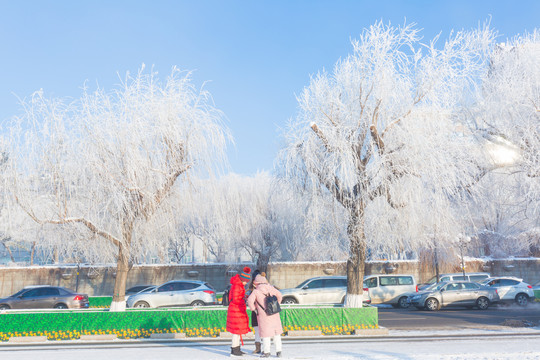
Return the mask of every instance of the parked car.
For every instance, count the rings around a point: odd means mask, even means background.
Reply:
[[[380,275],[373,275],[365,276],[363,286],[369,289],[369,295],[371,300],[371,304],[390,304],[395,307],[407,308],[409,306],[408,297],[414,293],[418,292],[416,281],[413,275],[406,275],[402,274],[390,275],[378,274]]]
[[[89,308],[88,294],[77,293],[65,288],[61,287],[45,285],[38,285],[36,286],[28,286],[10,296],[0,300],[0,310],[11,309],[38,309],[47,308],[64,309],[71,308]]]
[[[212,305],[217,303],[215,290],[209,283],[193,280],[174,280],[163,284],[151,290],[144,290],[136,294],[129,297],[126,302],[127,307],[134,308],[150,308],[180,306],[197,306]]]
[[[419,309],[426,309],[431,311],[438,310],[442,307],[453,306],[463,306],[468,308],[477,307],[482,310],[487,309],[490,305],[499,302],[499,297],[495,288],[488,287],[471,281],[451,281],[449,282],[442,282],[434,284],[417,294],[409,297],[411,304]]]
[[[457,273],[443,274],[439,275],[439,282],[456,281],[471,281],[481,283],[488,278],[492,277],[489,273],[481,272],[473,272],[471,273],[465,273],[465,277],[462,273]],[[422,290],[433,284],[437,282],[437,276],[433,276],[427,283],[419,285],[419,290]]]
[[[283,297],[282,302],[284,304],[329,304],[344,303],[347,292],[347,276],[323,276],[321,277],[315,277],[306,280],[294,288],[282,289],[280,291]],[[368,288],[363,288],[363,302],[368,305],[371,301]]]
[[[512,303],[514,302],[523,307],[527,306],[528,302],[535,299],[532,285],[524,283],[522,279],[514,277],[492,277],[494,278],[489,278],[482,283],[483,285],[492,287],[497,289],[497,292],[500,298],[500,302],[505,303]]]

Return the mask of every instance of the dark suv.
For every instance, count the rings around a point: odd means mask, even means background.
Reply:
[[[57,309],[78,308],[89,308],[88,294],[76,293],[66,288],[53,286],[44,285],[42,286],[29,286],[24,288],[18,292],[6,298],[0,299],[0,310],[11,309],[28,309],[53,308]]]

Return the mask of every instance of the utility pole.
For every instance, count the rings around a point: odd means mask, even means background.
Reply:
[[[462,270],[463,274],[463,278],[465,279],[465,270],[464,266],[463,249],[463,241],[460,240],[459,244],[460,244],[461,263]]]
[[[470,241],[470,237],[459,234],[457,238],[458,243],[460,250],[461,262],[461,266],[464,279],[466,275],[465,272],[464,258],[463,251],[464,246]]]
[[[434,258],[435,264],[436,278],[436,282],[439,283],[440,279],[439,269],[438,254],[438,246],[436,246],[434,250]]]

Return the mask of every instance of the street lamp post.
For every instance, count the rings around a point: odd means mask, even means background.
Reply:
[[[461,261],[461,265],[463,274],[463,278],[465,279],[465,270],[464,266],[463,249],[463,242],[461,241],[459,242],[460,246]]]
[[[465,268],[463,251],[463,247],[470,241],[470,237],[459,234],[457,238],[457,240],[460,250],[461,261],[461,265],[463,276],[464,280],[466,275],[465,272]]]

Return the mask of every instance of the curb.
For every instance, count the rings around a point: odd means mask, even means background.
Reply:
[[[87,344],[98,345],[102,345],[113,344],[118,345],[157,344],[161,343],[184,344],[187,346],[200,346],[204,344],[211,345],[229,344],[231,339],[226,337],[206,338],[170,337],[164,336],[153,338],[124,340],[126,339],[109,339],[65,340],[57,341],[47,340],[45,336],[34,336],[30,337],[13,337],[7,342],[0,343],[0,351],[15,347],[25,346],[29,347],[50,346],[79,346]],[[466,332],[461,334],[449,333],[432,334],[396,335],[389,334],[388,329],[384,328],[370,330],[380,330],[381,334],[371,333],[372,334],[338,335],[310,336],[282,336],[282,343],[293,343],[301,341],[315,341],[320,342],[323,338],[333,342],[347,342],[356,340],[367,341],[373,340],[386,341],[431,341],[425,339],[450,339],[469,338],[473,336],[480,337],[519,337],[540,336],[540,331],[526,332],[503,332],[497,333],[475,332]],[[254,339],[246,339],[246,344],[254,344]],[[177,334],[160,334],[163,335],[179,335]]]
[[[47,340],[47,336],[15,336],[17,337],[13,337],[9,338],[8,342],[11,343],[19,343],[17,344],[24,343],[24,344],[31,343],[35,343],[46,342]]]
[[[80,335],[80,340],[83,341],[108,341],[117,340],[117,335],[113,334],[99,334],[95,335]]]

